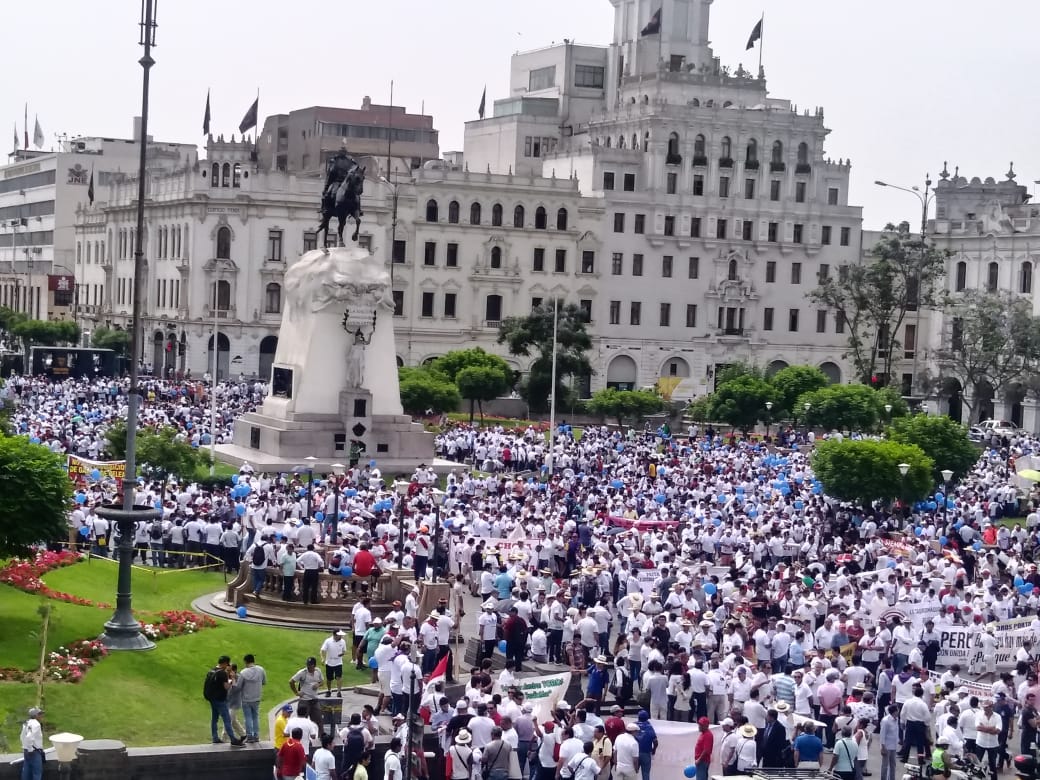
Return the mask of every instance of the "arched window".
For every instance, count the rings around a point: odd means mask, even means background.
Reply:
[[[242,170],[240,163],[235,163],[233,167],[233,171],[232,188],[240,188],[241,184],[241,180]]]
[[[486,323],[490,326],[497,326],[500,322],[502,318],[502,296],[497,294],[491,294],[486,297],[485,312],[485,317]]]
[[[557,230],[567,230],[568,226],[568,212],[566,208],[560,208],[557,213],[557,219],[556,226]]]
[[[746,149],[746,162],[757,162],[757,140],[753,139],[750,139],[747,144]]]
[[[224,163],[222,169],[222,175],[221,186],[225,188],[230,187],[231,183],[231,167],[229,163]]]
[[[694,143],[694,157],[705,157],[706,142],[703,134],[697,134]]]
[[[266,285],[265,292],[265,313],[276,314],[281,312],[281,286],[277,283],[272,282]]]
[[[1032,262],[1026,261],[1021,264],[1019,286],[1020,293],[1029,294],[1032,292],[1032,278],[1033,272]]]
[[[999,267],[997,262],[991,262],[988,264],[987,275],[987,290],[990,292],[996,292],[999,285]]]
[[[229,281],[225,280],[218,280],[213,286],[214,297],[213,304],[217,310],[226,311],[230,309],[231,293],[231,286]]]
[[[612,138],[608,135],[605,140],[605,147],[607,148],[611,148],[612,146]]]
[[[436,200],[431,199],[427,201],[425,213],[425,218],[427,222],[437,222],[439,218],[438,211],[438,205]]]
[[[492,226],[497,226],[499,227],[503,225],[503,209],[501,205],[496,203],[493,207],[492,212]]]
[[[648,152],[649,143],[650,139],[650,132],[646,131],[644,134],[643,145],[643,151],[644,153]]]
[[[492,248],[490,258],[490,265],[492,269],[501,269],[502,265],[502,255],[501,248],[496,246]]]
[[[481,225],[481,206],[478,202],[471,203],[470,214],[470,225]]]
[[[802,142],[798,144],[797,153],[797,163],[800,165],[808,165],[809,161],[808,157],[809,153],[807,142]]]
[[[693,107],[700,107],[701,104],[699,99],[695,98],[694,98],[690,101],[690,105]]]
[[[668,139],[667,153],[669,160],[679,157],[679,135],[675,132],[671,132]]]
[[[955,277],[955,291],[958,292],[964,291],[966,287],[966,281],[967,263],[964,261],[960,261],[956,264]]]
[[[634,150],[638,150],[638,135],[635,133],[633,133],[631,139],[631,148]]]
[[[617,147],[620,149],[624,149],[625,147],[625,140],[623,135],[619,135],[617,143]]]
[[[545,208],[540,206],[536,209],[535,220],[535,228],[543,230],[547,228],[547,214]]]
[[[220,167],[218,163],[213,163],[211,167],[210,181],[211,187],[219,187]]]
[[[721,159],[731,159],[732,145],[731,138],[728,136],[723,136],[721,143]]]
[[[774,164],[779,164],[783,163],[783,145],[781,141],[778,140],[773,143],[771,161]]]
[[[729,281],[739,281],[738,270],[738,264],[736,259],[730,259],[728,266],[728,270],[727,277]]]
[[[514,208],[513,223],[514,228],[523,228],[525,224],[525,211],[523,205],[518,205]]]
[[[453,200],[449,203],[448,222],[451,224],[458,224],[459,222],[460,207],[458,201]]]
[[[226,226],[222,226],[217,230],[216,249],[216,257],[220,259],[230,259],[231,237],[231,232],[230,228]]]

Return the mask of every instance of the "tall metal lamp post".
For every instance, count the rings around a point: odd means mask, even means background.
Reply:
[[[893,408],[892,404],[885,403],[884,408],[886,415],[886,422],[891,426],[891,413]]]
[[[307,518],[308,522],[312,519],[313,513],[313,487],[314,465],[318,459],[314,456],[308,456],[303,459],[308,462],[306,467],[308,475],[307,502]]]
[[[905,478],[910,468],[909,464],[904,462],[897,465],[902,478],[901,481],[901,488],[905,488]]]
[[[339,499],[340,489],[339,482],[345,470],[346,466],[340,463],[335,463],[330,465],[333,472],[332,484],[333,496],[333,515],[332,519],[326,518],[326,534],[329,538],[330,543],[335,543],[335,532],[338,528],[339,518]]]
[[[773,401],[766,401],[765,406],[767,411],[766,420],[766,429],[765,436],[767,440],[769,438],[771,418],[771,410],[773,407]]]
[[[803,406],[804,413],[803,420],[803,425],[807,433],[809,427],[808,422],[808,418],[809,412],[812,406],[810,402],[805,402]]]
[[[399,546],[397,560],[399,569],[403,569],[403,564],[405,541],[404,521],[405,497],[407,496],[409,488],[409,482],[402,480],[394,481],[393,488],[399,499],[398,513],[398,540]]]
[[[952,470],[944,469],[940,473],[943,479],[943,496],[944,500],[943,505],[943,515],[944,527],[947,522],[947,514],[949,497],[948,494],[948,486],[953,474]]]
[[[122,482],[123,498],[122,506],[109,505],[99,509],[98,514],[116,525],[120,532],[116,606],[114,614],[104,625],[104,632],[98,639],[111,650],[147,650],[156,647],[142,632],[132,610],[132,564],[135,523],[149,523],[160,515],[153,507],[135,505],[136,473],[136,438],[141,390],[139,382],[139,358],[142,347],[141,305],[144,289],[144,242],[145,238],[144,209],[146,181],[150,68],[155,64],[150,52],[155,42],[157,0],[142,0],[139,43],[145,50],[139,62],[143,70],[137,210],[136,241],[134,261],[131,338],[130,385],[128,400],[125,470]]]
[[[435,487],[432,490],[433,502],[435,510],[435,524],[433,542],[433,555],[432,578],[433,583],[437,581],[437,569],[436,564],[439,556],[441,528],[441,508],[448,494]]]

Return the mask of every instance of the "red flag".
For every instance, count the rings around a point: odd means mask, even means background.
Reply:
[[[446,679],[450,654],[445,654],[444,656],[437,664],[427,680],[427,687],[429,688],[438,682]]]

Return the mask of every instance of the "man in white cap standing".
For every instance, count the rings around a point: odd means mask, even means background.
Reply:
[[[44,711],[36,707],[28,709],[28,718],[22,725],[20,737],[23,754],[23,763],[21,774],[21,780],[41,780],[43,775],[44,755],[42,726],[39,720]]]

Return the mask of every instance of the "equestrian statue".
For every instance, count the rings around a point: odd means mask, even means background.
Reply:
[[[351,217],[356,224],[351,240],[357,242],[359,233],[361,212],[361,199],[366,169],[349,156],[344,147],[328,160],[326,181],[323,190],[321,205],[321,222],[318,228],[319,233],[324,232],[324,247],[329,248],[328,230],[333,215],[338,219],[338,231],[339,245],[343,247],[343,232],[347,217]]]

